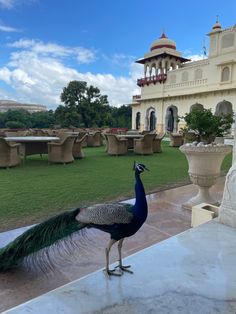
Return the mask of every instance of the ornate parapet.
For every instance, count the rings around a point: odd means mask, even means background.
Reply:
[[[165,82],[167,78],[167,74],[161,74],[157,75],[143,78],[137,80],[137,85],[141,87],[146,85],[148,86],[150,84],[163,83]]]

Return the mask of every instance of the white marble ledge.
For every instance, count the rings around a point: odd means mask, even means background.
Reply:
[[[101,270],[61,287],[3,313],[19,314],[32,313],[37,314],[42,313],[85,314],[107,314],[124,313],[135,314],[156,313],[165,314],[169,313],[190,314],[236,313],[236,229],[223,225],[214,220],[208,223],[182,233],[139,252],[125,259],[125,264],[132,264],[134,275],[126,273],[121,277],[112,277],[110,280],[106,278]]]

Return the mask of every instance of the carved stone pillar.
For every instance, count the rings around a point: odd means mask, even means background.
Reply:
[[[226,177],[225,185],[224,189],[223,198],[220,208],[219,221],[222,223],[230,226],[236,228],[236,192],[235,194],[236,188],[236,121],[234,124],[234,134],[233,155],[233,163]]]

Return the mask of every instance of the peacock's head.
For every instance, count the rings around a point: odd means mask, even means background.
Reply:
[[[145,171],[145,170],[149,171],[149,170],[144,164],[138,163],[134,161],[133,171],[134,169],[137,173],[141,173]]]

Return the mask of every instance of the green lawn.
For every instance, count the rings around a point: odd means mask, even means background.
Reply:
[[[46,155],[42,158],[39,156],[34,156],[28,157],[24,165],[9,169],[0,169],[0,231],[2,231],[41,221],[47,217],[68,209],[82,206],[86,206],[92,203],[111,201],[134,197],[134,175],[132,168],[134,160],[144,163],[150,170],[150,172],[145,172],[142,177],[147,194],[167,186],[188,182],[188,166],[185,156],[176,148],[169,147],[167,143],[163,143],[163,153],[156,154],[149,156],[140,156],[136,155],[131,152],[125,156],[108,156],[105,152],[104,147],[96,148],[84,148],[86,157],[71,164],[66,165],[48,164]],[[231,154],[225,158],[222,169],[226,170],[230,167],[231,161]]]

